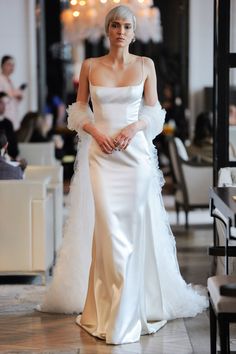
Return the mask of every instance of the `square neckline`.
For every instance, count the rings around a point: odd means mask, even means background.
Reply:
[[[142,78],[140,83],[131,85],[119,86],[112,86],[94,85],[92,84],[90,78],[91,69],[93,60],[90,57],[89,72],[88,79],[90,88],[91,87],[98,88],[111,88],[109,89],[118,88],[124,88],[137,87],[143,85],[145,80],[144,79],[144,66],[143,57],[141,56],[142,72]]]
[[[112,89],[123,88],[136,87],[140,86],[144,84],[144,80],[143,78],[139,84],[128,85],[124,86],[110,86],[96,85],[92,84],[90,80],[89,79],[89,84],[91,87],[100,88],[107,88]]]

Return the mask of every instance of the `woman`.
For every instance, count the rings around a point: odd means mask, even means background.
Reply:
[[[134,40],[135,18],[130,9],[124,6],[118,6],[107,14],[105,26],[110,43],[110,50],[108,54],[99,58],[85,60],[82,66],[77,101],[69,110],[69,128],[78,130],[82,140],[79,153],[79,168],[75,174],[71,189],[71,205],[65,233],[65,238],[56,267],[52,285],[41,308],[42,311],[83,312],[77,318],[76,322],[91,334],[102,339],[111,344],[131,343],[139,340],[141,334],[154,333],[165,324],[166,320],[179,317],[194,316],[207,306],[206,298],[198,294],[184,282],[180,274],[176,257],[175,242],[168,223],[161,196],[161,178],[154,160],[152,138],[162,130],[165,112],[161,110],[156,91],[156,77],[153,63],[150,59],[132,55],[128,51],[130,43]],[[89,95],[91,95],[94,117],[88,106]],[[92,247],[92,261],[88,256]],[[88,282],[88,269],[91,261],[91,265]],[[144,96],[145,105],[141,104]]]
[[[199,162],[208,163],[213,163],[213,133],[212,116],[212,112],[201,112],[197,117],[196,121],[193,141],[187,149],[190,158]]]
[[[28,111],[24,116],[21,122],[20,128],[16,131],[18,143],[19,142],[30,142],[31,140],[31,138],[35,130],[39,116],[39,113],[37,112]]]
[[[8,55],[7,55],[2,57],[1,62],[1,71],[2,71],[0,75],[0,91],[7,93],[9,99],[7,103],[5,113],[5,117],[9,119],[12,123],[15,130],[19,129],[20,125],[20,119],[18,109],[19,102],[22,100],[23,96],[23,91],[21,91],[25,88],[25,84],[21,85],[21,89],[16,89],[14,86],[12,81],[10,77],[14,71],[15,65],[14,58]]]

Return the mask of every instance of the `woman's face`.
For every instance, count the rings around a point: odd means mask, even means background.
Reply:
[[[2,72],[6,75],[8,76],[9,75],[13,73],[15,66],[14,60],[12,59],[8,59],[2,66]]]
[[[110,21],[108,31],[108,35],[110,42],[110,44],[116,46],[121,47],[125,47],[129,45],[134,37],[133,23],[132,19],[122,19],[118,18]]]

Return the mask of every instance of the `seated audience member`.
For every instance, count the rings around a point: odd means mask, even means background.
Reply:
[[[197,117],[195,125],[194,137],[192,142],[188,148],[187,146],[187,150],[190,158],[199,162],[204,162],[213,163],[213,137],[212,114],[209,112],[201,112]]]
[[[5,159],[5,155],[7,151],[8,145],[7,137],[3,131],[0,131],[0,180],[13,179],[22,179],[23,177],[23,172],[21,167],[19,166],[14,166]]]
[[[4,92],[0,92],[0,130],[2,130],[5,132],[7,139],[9,143],[8,153],[9,155],[12,159],[16,159],[19,152],[18,147],[16,134],[14,130],[12,122],[5,116],[6,101],[8,98],[7,94]]]
[[[37,112],[28,112],[24,117],[21,123],[20,129],[17,132],[17,136],[18,142],[45,142],[54,141],[55,147],[55,154],[56,158],[61,159],[64,153],[63,148],[64,142],[60,135],[51,135],[52,127],[52,117],[49,113],[44,117]]]
[[[29,112],[25,114],[23,118],[19,129],[16,131],[17,139],[18,142],[30,142],[33,134],[34,133],[37,122],[39,116],[38,112],[30,111]]]

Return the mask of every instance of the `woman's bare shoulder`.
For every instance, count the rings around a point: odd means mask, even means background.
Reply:
[[[152,59],[148,57],[143,56],[133,55],[134,61],[138,63],[138,62],[142,61],[143,65],[145,71],[148,72],[152,71],[154,67],[154,63]]]
[[[99,57],[94,57],[88,58],[83,61],[84,65],[89,67],[90,65],[103,63],[106,59],[106,55]]]
[[[148,68],[153,68],[154,64],[153,60],[151,58],[143,56],[142,59],[145,67]]]
[[[148,57],[142,57],[144,69],[144,74],[145,72],[147,77],[153,77],[151,76],[156,75],[155,67],[154,63],[152,59]]]
[[[90,64],[97,63],[101,57],[96,57],[98,58],[89,57],[91,58],[87,58],[83,60],[82,64],[84,68],[88,68],[92,65]]]

